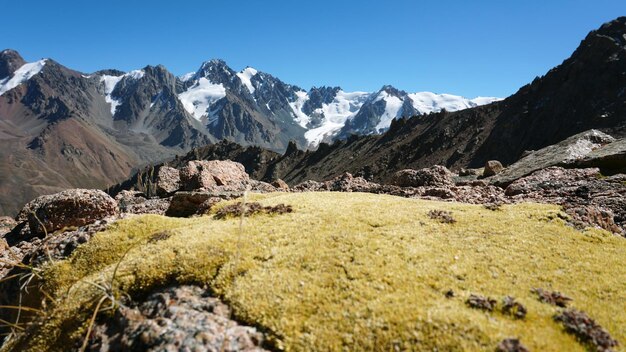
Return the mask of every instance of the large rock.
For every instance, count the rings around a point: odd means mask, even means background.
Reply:
[[[51,195],[41,196],[30,202],[24,207],[18,215],[17,220],[28,221],[28,223],[32,234],[38,235],[50,232],[67,227],[76,227],[86,225],[109,216],[114,216],[118,214],[118,206],[116,201],[104,192],[99,190],[77,189],[71,189]]]
[[[589,155],[594,151],[614,141],[614,138],[606,134],[596,130],[591,130],[573,136],[559,143],[552,145],[531,153],[518,161],[509,166],[499,174],[494,176],[489,179],[490,183],[500,186],[505,186],[522,177],[529,175],[533,172],[553,166],[574,167],[578,161],[583,159]]]
[[[242,164],[228,160],[223,161],[217,160],[206,161],[202,160],[195,160],[190,162],[180,170],[180,182],[183,190],[191,191],[201,189],[207,190],[212,189],[218,186],[225,186],[233,190],[238,189],[244,190],[249,180],[249,175],[245,172],[245,168]]]
[[[157,195],[161,197],[165,197],[173,193],[178,190],[181,186],[180,181],[180,172],[176,169],[171,167],[165,166],[161,166],[158,171],[156,181],[156,189]]]
[[[408,169],[398,171],[393,176],[390,182],[393,185],[404,187],[448,187],[454,185],[452,174],[447,168],[439,165],[436,165],[431,167],[418,170]]]

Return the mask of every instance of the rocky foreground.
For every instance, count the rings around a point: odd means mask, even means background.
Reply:
[[[595,349],[599,351],[618,350],[626,342],[624,312],[626,274],[622,264],[626,249],[626,174],[604,175],[601,170],[619,170],[624,153],[623,143],[593,132],[533,153],[507,168],[492,160],[481,170],[462,170],[456,174],[441,166],[396,172],[388,184],[380,184],[346,173],[325,182],[307,181],[292,187],[277,179],[272,184],[251,179],[241,164],[230,161],[191,161],[180,168],[162,166],[140,186],[110,194],[97,190],[75,189],[37,198],[26,205],[15,219],[0,218],[4,247],[1,256],[0,311],[7,350],[36,349],[105,351],[110,350],[290,350],[388,347],[426,349],[498,349],[503,351]],[[548,301],[561,302],[558,289],[573,298],[576,309],[561,310],[542,305],[533,288],[555,289]],[[343,257],[331,268],[317,260],[334,262]],[[332,326],[333,334],[320,326]],[[348,325],[360,331],[345,331]],[[413,281],[408,288],[400,284]]]

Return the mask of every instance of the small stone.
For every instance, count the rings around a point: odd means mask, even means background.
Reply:
[[[514,298],[510,296],[506,296],[503,300],[503,304],[502,309],[503,313],[511,315],[517,319],[525,319],[527,312],[527,310],[525,306],[518,302]]]
[[[289,191],[289,186],[286,182],[281,179],[277,179],[273,181],[272,180],[271,185],[280,190],[285,191]]]
[[[590,345],[597,351],[607,352],[612,351],[612,348],[618,346],[617,340],[613,339],[609,333],[584,312],[573,309],[568,309],[554,316],[555,320],[562,323],[566,331],[577,336],[581,341]]]
[[[496,300],[491,298],[473,294],[471,294],[469,298],[466,300],[466,304],[472,308],[484,310],[489,311],[494,311],[496,304]]]

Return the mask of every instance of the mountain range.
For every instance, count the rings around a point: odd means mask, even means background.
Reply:
[[[477,98],[472,100],[457,96],[424,92],[411,94],[386,85],[377,92],[346,92],[338,87],[315,87],[307,91],[249,67],[237,73],[221,60],[211,60],[203,63],[197,71],[177,78],[163,66],[149,66],[129,72],[107,69],[88,74],[70,69],[49,58],[27,64],[17,51],[7,49],[0,52],[0,173],[0,213],[13,213],[26,201],[36,196],[72,187],[93,187],[102,188],[128,177],[133,169],[185,153],[192,149],[222,140],[284,152],[290,140],[302,149],[315,148],[322,142],[329,142],[355,134],[373,134],[385,131],[393,119],[444,110],[453,111],[488,103],[498,98]]]
[[[269,181],[279,178],[293,185],[308,180],[324,181],[346,172],[378,182],[386,182],[396,171],[408,168],[417,169],[439,164],[457,170],[468,167],[480,168],[489,160],[498,160],[506,165],[515,162],[530,152],[555,144],[571,136],[592,129],[598,129],[617,138],[626,138],[626,17],[620,17],[589,33],[570,57],[541,77],[537,77],[508,98],[485,105],[452,112],[447,110],[408,118],[392,120],[386,132],[381,134],[357,135],[331,143],[321,143],[316,150],[301,151],[296,144],[291,144],[285,153],[280,154],[257,147],[244,147],[226,142],[197,148],[185,156],[169,161],[168,165],[177,167],[196,159],[231,159],[244,164],[247,171],[257,179]],[[148,173],[144,170],[125,182],[121,190],[146,179]],[[340,131],[346,130],[359,117],[360,111]]]

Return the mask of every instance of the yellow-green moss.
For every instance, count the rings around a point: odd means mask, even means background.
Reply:
[[[210,216],[188,219],[175,219],[158,216],[142,216],[119,222],[81,247],[67,260],[51,264],[44,271],[44,289],[58,300],[49,304],[45,322],[13,346],[35,350],[62,349],[67,338],[82,339],[88,318],[102,292],[89,283],[109,281],[115,267],[123,256],[116,280],[121,290],[133,295],[170,282],[207,284],[218,295],[232,306],[237,317],[247,323],[265,327],[277,346],[289,350],[388,350],[396,347],[413,350],[493,350],[500,339],[517,336],[533,351],[580,351],[585,350],[552,319],[557,308],[539,302],[530,291],[535,287],[558,290],[574,298],[573,306],[588,313],[620,342],[620,349],[626,344],[626,240],[599,230],[577,231],[566,225],[556,206],[531,204],[504,206],[498,211],[487,210],[480,206],[409,199],[380,195],[353,193],[256,194],[250,198],[265,205],[288,204],[294,207],[294,213],[274,216],[262,215],[246,218],[241,232],[239,219],[215,220]],[[487,313],[469,308],[464,302],[471,292],[499,299],[507,295],[514,296],[529,309],[525,320],[515,320],[498,312]],[[450,210],[457,223],[443,224],[427,216],[432,209]],[[150,241],[150,235],[167,230],[172,236],[158,241]],[[457,294],[448,300],[444,293],[451,289]]]

